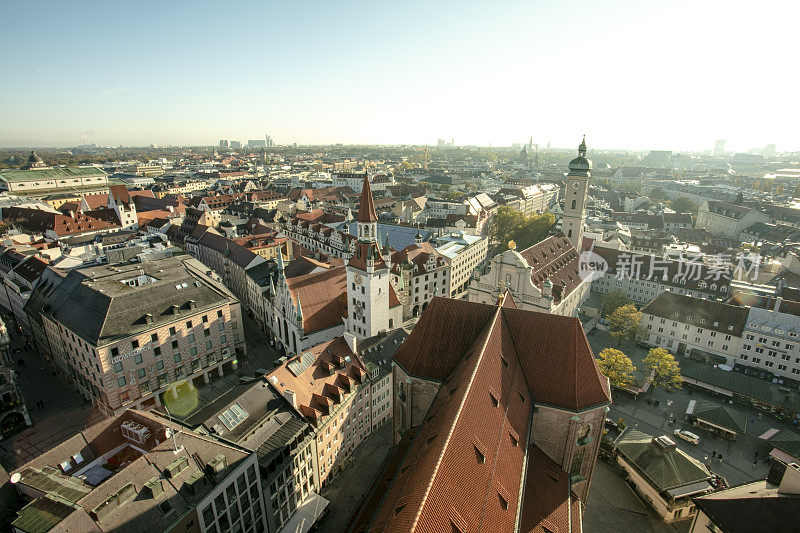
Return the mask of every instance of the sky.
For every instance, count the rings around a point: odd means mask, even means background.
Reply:
[[[4,75],[0,79],[0,146],[73,146],[91,141],[101,145],[212,145],[220,139],[262,139],[269,133],[278,144],[435,144],[439,137],[460,144],[504,146],[533,139],[539,146],[574,147],[585,132],[590,147],[613,149],[711,150],[716,139],[727,139],[727,149],[742,150],[774,143],[778,150],[800,151],[796,27],[800,9],[798,1],[572,1],[568,0],[397,2],[146,1],[78,2],[4,2],[0,31]]]

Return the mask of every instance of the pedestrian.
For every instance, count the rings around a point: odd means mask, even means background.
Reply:
[[[758,461],[756,460],[754,460],[753,465],[754,470],[757,466]]]
[[[714,450],[712,450],[712,458],[715,458],[717,456],[717,452]]]
[[[757,460],[758,456],[758,450],[756,450],[754,455],[754,459],[755,457]]]

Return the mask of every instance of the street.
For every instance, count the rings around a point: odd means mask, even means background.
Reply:
[[[335,478],[321,492],[321,496],[329,500],[331,510],[329,514],[320,524],[319,533],[339,533],[344,527],[351,514],[370,485],[378,471],[392,445],[393,424],[391,420],[377,429],[360,444],[348,461],[348,466],[337,474]]]
[[[8,327],[11,338],[11,350],[19,348],[23,351],[14,354],[14,368],[17,372],[20,391],[27,405],[33,426],[25,429],[0,442],[0,461],[9,471],[31,460],[85,428],[103,419],[103,415],[70,386],[53,372],[44,358],[37,351],[27,351],[22,335]],[[43,407],[37,407],[39,400],[44,402]],[[19,364],[17,360],[23,360],[25,364]]]
[[[723,438],[693,426],[686,422],[684,415],[690,400],[702,397],[720,403],[729,403],[726,397],[684,387],[679,390],[669,391],[659,388],[654,391],[652,400],[658,400],[660,405],[648,405],[646,393],[637,398],[624,391],[612,390],[613,404],[607,417],[615,421],[622,417],[627,425],[654,436],[667,435],[677,442],[679,448],[691,456],[708,465],[714,451],[721,455],[723,459],[715,458],[710,464],[710,470],[725,477],[730,486],[765,478],[770,466],[762,461],[766,455],[760,451],[758,464],[754,467],[753,463],[759,436],[771,428],[789,428],[793,426],[778,421],[761,411],[738,404],[728,404],[732,408],[746,413],[748,418],[746,433],[733,441]],[[617,341],[605,332],[597,331],[588,338],[596,356],[603,347],[617,347]],[[638,364],[647,350],[626,341],[619,348]],[[700,436],[700,443],[695,445],[673,436],[674,429],[686,429]],[[668,423],[669,413],[674,413],[676,421],[673,426]]]

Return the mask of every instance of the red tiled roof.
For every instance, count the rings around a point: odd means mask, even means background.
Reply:
[[[368,176],[365,175],[361,195],[359,209],[358,213],[355,219],[357,222],[368,223],[376,222],[378,219],[375,210],[373,198],[369,182]]]
[[[86,194],[82,197],[88,206],[89,210],[99,209],[108,206],[108,194]]]
[[[502,317],[509,329],[514,354],[519,358],[530,390],[537,402],[577,411],[607,402],[609,398],[608,382],[600,373],[580,322],[577,318],[517,309],[503,306]],[[394,356],[396,362],[410,375],[443,382],[454,369],[496,308],[492,305],[434,297],[411,334]]]
[[[570,490],[568,474],[535,445],[530,445],[529,450],[524,493],[520,518],[520,532],[531,533],[568,533],[570,520],[569,514],[571,510],[573,523],[579,523],[581,517],[580,502]],[[570,499],[565,497],[570,492]]]
[[[386,266],[385,262],[379,249],[377,243],[371,242],[356,242],[356,248],[348,263],[351,267],[352,266],[366,272],[367,266],[366,264],[367,258],[372,257],[374,262],[374,268],[377,269],[385,268]]]
[[[362,514],[350,521],[362,531],[410,532],[464,531],[514,531],[518,515],[522,531],[565,531],[570,518],[580,522],[580,503],[570,495],[567,474],[527,440],[530,411],[537,402],[573,410],[609,402],[607,382],[598,372],[578,319],[515,309],[506,299],[501,307],[435,297],[406,341],[395,355],[395,363],[413,375],[442,382],[401,463],[392,461],[393,477],[389,484],[382,475],[381,495],[373,490],[370,499],[381,498],[379,506],[368,500],[361,504]],[[528,464],[525,468],[525,450],[529,450]]]
[[[347,290],[347,276],[345,267],[336,267],[323,272],[314,273],[287,279],[286,283],[294,298],[300,300],[303,317],[303,329],[306,334],[325,329],[343,323],[343,319],[346,315]]]
[[[449,262],[449,259],[440,253],[428,242],[424,242],[419,244],[412,244],[400,251],[393,253],[391,257],[392,263],[392,272],[399,272],[402,263],[409,260],[414,266],[414,270],[416,274],[425,273],[425,266],[430,257],[434,256],[437,268]]]
[[[532,281],[534,285],[541,289],[544,281],[549,277],[553,285],[553,297],[556,302],[567,296],[582,283],[579,273],[579,254],[567,237],[560,232],[528,248],[520,253],[532,268]]]

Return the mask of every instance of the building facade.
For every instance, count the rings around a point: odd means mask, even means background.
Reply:
[[[91,400],[105,414],[114,414],[129,408],[152,408],[162,404],[164,393],[177,399],[181,387],[193,388],[202,381],[208,383],[213,375],[222,375],[235,369],[238,357],[246,352],[239,301],[197,261],[186,256],[176,256],[165,259],[122,265],[93,267],[73,270],[55,288],[40,283],[35,290],[43,292],[42,323],[52,363],[86,399]]]

